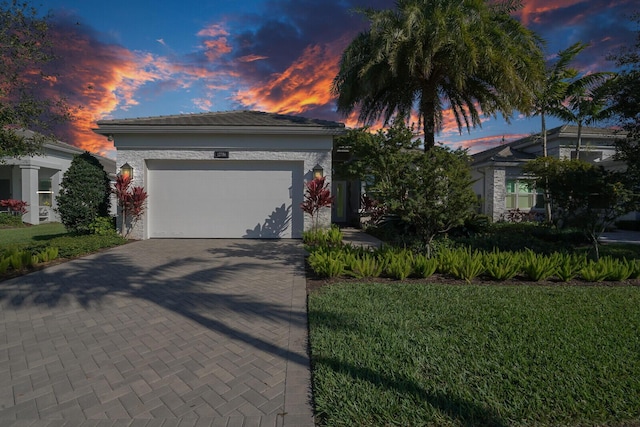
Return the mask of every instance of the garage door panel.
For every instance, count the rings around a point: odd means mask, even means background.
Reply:
[[[211,162],[189,161],[149,161],[148,165],[149,199],[149,237],[220,238],[301,238],[303,216],[298,207],[302,200],[302,162],[249,162],[217,161]]]

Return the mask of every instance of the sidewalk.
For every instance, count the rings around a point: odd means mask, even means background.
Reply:
[[[614,230],[616,231],[606,232],[601,235],[599,239],[600,243],[621,243],[636,244],[640,244],[640,231],[618,230]]]
[[[346,244],[350,244],[353,246],[358,247],[362,246],[372,248],[380,248],[382,245],[382,241],[375,237],[368,234],[364,230],[348,227],[350,228],[342,228],[341,230],[343,234],[343,242]]]

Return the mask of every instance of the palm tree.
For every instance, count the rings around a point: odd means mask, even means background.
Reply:
[[[555,62],[546,68],[543,82],[535,88],[534,103],[534,108],[536,115],[540,115],[541,119],[541,130],[543,157],[548,157],[546,119],[546,115],[553,115],[562,108],[562,103],[568,98],[568,91],[571,83],[578,75],[578,71],[574,68],[569,67],[570,62],[574,59],[576,55],[588,46],[583,43],[579,42],[558,53]],[[550,196],[549,192],[545,191],[544,196],[546,220],[551,224],[552,218]]]
[[[343,53],[339,71],[333,82],[332,91],[337,98],[338,111],[346,115],[359,108],[359,121],[369,124],[383,117],[385,125],[395,116],[408,121],[413,111],[418,113],[418,125],[423,127],[425,152],[435,145],[435,136],[443,127],[443,110],[451,109],[460,131],[481,125],[481,114],[493,116],[500,114],[508,121],[515,109],[528,113],[533,100],[533,89],[543,77],[544,65],[538,37],[510,16],[516,8],[517,0],[506,0],[499,4],[490,4],[483,0],[398,0],[396,10],[376,10],[368,9],[363,11],[370,21],[370,28],[356,37]]]
[[[552,114],[566,122],[576,123],[578,127],[576,146],[576,159],[580,158],[582,130],[583,125],[590,125],[599,121],[605,120],[613,115],[613,109],[607,108],[608,100],[607,84],[615,75],[615,73],[609,72],[600,72],[587,75],[581,78],[576,80],[569,85],[568,92],[569,95],[567,104],[562,104]]]

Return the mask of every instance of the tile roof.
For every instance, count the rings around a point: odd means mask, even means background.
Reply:
[[[109,120],[101,120],[97,122],[98,126],[111,125],[124,126],[128,125],[139,126],[214,126],[281,127],[319,127],[340,129],[345,127],[343,123],[325,120],[311,119],[299,116],[277,114],[257,111],[238,110],[236,111],[214,112],[195,114],[188,114]]]

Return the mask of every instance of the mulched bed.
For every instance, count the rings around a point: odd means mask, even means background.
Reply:
[[[306,265],[306,285],[307,293],[313,292],[323,287],[338,283],[385,283],[392,285],[400,283],[417,284],[443,284],[455,286],[468,285],[466,281],[453,278],[449,276],[437,273],[426,279],[407,278],[401,281],[388,278],[379,278],[357,279],[351,277],[345,276],[337,278],[321,278],[315,275],[308,265]],[[480,286],[584,286],[607,286],[611,287],[632,286],[640,287],[640,279],[617,281],[588,282],[577,279],[566,282],[562,282],[558,280],[548,280],[535,282],[516,277],[512,280],[502,281],[489,280],[481,278],[474,279],[470,284]]]

